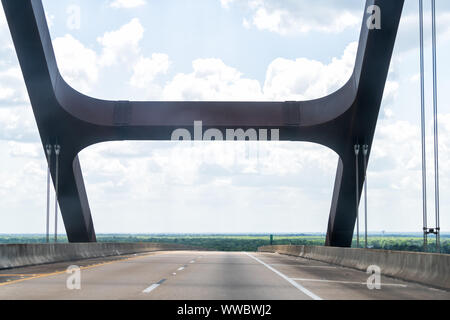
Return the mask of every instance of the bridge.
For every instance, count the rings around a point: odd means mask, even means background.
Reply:
[[[88,244],[49,244],[0,246],[0,300],[84,299],[167,300],[297,300],[370,300],[403,299],[450,300],[450,255],[402,252],[388,252],[377,250],[326,247],[289,246],[269,246],[259,248],[259,252],[217,252],[179,246],[160,244],[113,244],[92,243]],[[378,267],[382,273],[376,274]]]
[[[170,140],[175,130],[186,129],[194,136],[194,122],[202,120],[204,131],[213,128],[225,135],[227,129],[279,129],[279,141],[306,141],[321,144],[335,151],[339,159],[329,217],[326,246],[350,247],[353,236],[357,214],[355,199],[359,202],[366,169],[361,156],[355,164],[354,145],[367,145],[366,162],[369,156],[404,1],[374,0],[367,1],[354,70],[350,79],[343,87],[327,97],[310,101],[268,102],[192,102],[110,101],[95,99],[79,93],[67,84],[59,72],[53,49],[42,2],[37,0],[29,1],[2,0],[3,5],[35,116],[43,146],[58,144],[63,151],[59,157],[59,180],[58,198],[67,235],[70,242],[96,242],[96,236],[78,156],[79,151],[93,144],[107,141],[128,140]],[[373,5],[380,8],[381,28],[372,27],[366,21],[371,18]],[[56,168],[51,166],[52,180],[56,182]],[[47,153],[48,162],[52,164],[54,156]],[[356,175],[362,177],[355,186]]]
[[[95,99],[79,93],[65,82],[58,69],[41,0],[2,0],[3,5],[29,95],[44,150],[47,145],[60,145],[59,172],[52,166],[51,175],[54,184],[59,183],[58,198],[69,244],[0,245],[0,299],[188,299],[200,300],[255,299],[260,300],[279,299],[292,300],[356,299],[450,299],[450,255],[404,252],[391,252],[350,248],[357,217],[357,211],[385,85],[403,6],[404,0],[367,0],[354,70],[350,79],[343,87],[330,95],[316,100],[275,102],[201,102],[111,101]],[[323,145],[335,151],[339,158],[324,247],[290,246],[271,246],[259,248],[258,252],[213,252],[198,248],[152,244],[96,243],[96,235],[78,157],[79,152],[90,145],[107,141],[132,140],[170,140],[174,131],[183,130],[196,137],[196,121],[202,121],[202,132],[213,129],[225,136],[230,129],[244,131],[253,128],[275,132],[281,141],[307,141]],[[381,29],[365,23],[375,5],[380,8]],[[364,159],[360,156],[355,162],[355,146],[366,146]],[[52,163],[54,155],[47,153],[47,162]]]

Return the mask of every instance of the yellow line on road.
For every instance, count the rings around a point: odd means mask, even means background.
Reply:
[[[37,274],[0,274],[0,277],[25,277],[23,276],[29,277],[39,275]]]
[[[130,258],[120,259],[116,260],[97,264],[81,267],[80,266],[80,270],[85,270],[94,268],[111,264],[115,263],[128,261],[146,257],[150,255],[153,255],[158,252],[152,252],[150,253],[138,256],[128,257]],[[0,283],[0,287],[3,286],[9,285],[21,282],[35,279],[40,278],[58,275],[66,273],[66,270],[62,271],[60,271],[49,273],[39,274],[35,274],[30,277],[22,279],[18,279],[13,281],[8,282]]]

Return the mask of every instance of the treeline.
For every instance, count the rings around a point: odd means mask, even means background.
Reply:
[[[392,238],[368,238],[368,245],[370,248],[386,250],[410,251],[417,252],[421,252],[425,251],[423,245],[423,238],[400,238],[394,237]],[[450,254],[450,239],[445,238],[441,240],[441,252],[443,253]],[[436,244],[434,239],[429,239],[426,252],[436,252]],[[364,246],[364,242],[360,240],[360,246]],[[353,242],[353,247],[356,247],[356,239]]]
[[[211,250],[224,251],[256,251],[258,247],[271,244],[269,235],[100,235],[96,237],[99,242],[143,242],[166,243],[181,244],[191,246],[200,247]],[[422,238],[416,237],[404,237],[398,236],[382,237],[374,236],[368,238],[368,248],[388,250],[413,251],[419,252],[423,250],[423,242]],[[319,246],[324,245],[326,239],[322,236],[312,236],[304,235],[290,236],[282,235],[278,236],[274,235],[272,245],[304,245]],[[46,238],[41,235],[5,236],[0,235],[0,243],[44,243]],[[450,238],[446,237],[441,240],[441,252],[450,254]],[[427,251],[435,252],[435,243],[430,239],[429,245]],[[67,237],[60,236],[58,242],[67,242]],[[364,246],[364,239],[360,238],[360,246]],[[356,247],[356,239],[351,246]]]
[[[255,251],[262,246],[269,245],[270,243],[269,237],[241,237],[243,238],[235,237],[183,237],[179,238],[173,237],[155,237],[141,238],[125,237],[127,238],[115,237],[107,238],[101,237],[98,241],[107,242],[145,242],[170,243],[186,245],[204,248],[207,249],[221,251]],[[287,239],[274,239],[273,244],[276,245],[280,244],[303,245],[323,245],[324,241],[321,239],[310,239],[291,238]]]

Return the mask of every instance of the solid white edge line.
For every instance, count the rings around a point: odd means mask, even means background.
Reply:
[[[354,284],[367,285],[367,282],[362,282],[346,281],[334,280],[318,279],[314,279],[296,278],[290,278],[295,281],[312,282],[320,282],[333,283],[350,284]],[[381,286],[386,286],[403,287],[405,288],[409,286],[402,284],[385,283],[381,283]]]
[[[293,286],[314,300],[322,300],[322,298],[313,293],[285,275],[261,260],[246,252],[244,253],[256,261],[260,263],[270,270],[278,275],[284,279],[288,282]]]
[[[321,266],[307,265],[289,264],[268,264],[271,266],[294,266],[298,268],[319,268],[332,269],[336,269],[339,267],[333,266]]]

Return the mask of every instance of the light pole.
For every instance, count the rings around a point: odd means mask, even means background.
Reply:
[[[367,220],[367,172],[367,158],[369,147],[366,143],[364,146],[363,144],[363,148],[364,168],[364,185],[365,205],[365,247],[367,250],[368,246],[368,230],[367,225],[368,227]]]
[[[355,170],[356,174],[355,197],[356,218],[357,222],[357,248],[361,247],[360,246],[359,241],[359,162],[360,144],[359,146],[358,144],[354,146],[355,156],[355,165],[356,169]]]
[[[47,170],[47,196],[46,225],[46,241],[48,244],[49,240],[49,226],[50,206],[50,173],[51,159],[52,149],[51,145],[47,144],[46,146],[47,162],[48,163]]]
[[[61,149],[60,145],[55,145],[54,147],[56,159],[55,178],[55,228],[54,241],[56,244],[57,240],[57,236],[58,228],[57,230],[58,222],[58,194],[59,174],[59,157]]]

